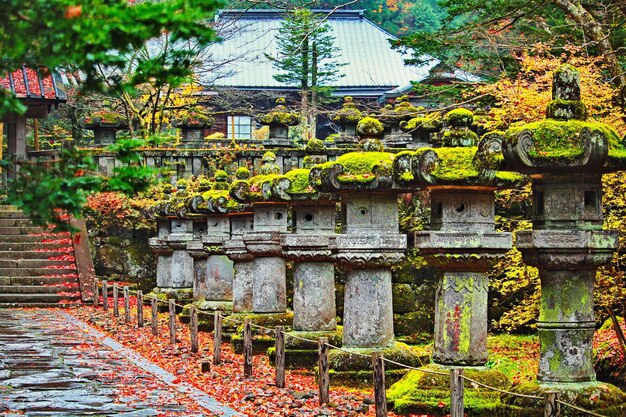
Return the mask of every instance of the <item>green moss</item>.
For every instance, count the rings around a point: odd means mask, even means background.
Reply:
[[[355,355],[351,353],[334,349],[329,352],[329,361],[331,368],[337,371],[366,370],[371,368],[371,354],[374,352],[382,352],[385,358],[406,365],[416,367],[422,366],[429,361],[429,356],[424,348],[409,346],[402,343],[395,343],[394,347],[383,349],[350,349],[363,355]],[[386,369],[400,369],[403,367],[389,363],[385,364]]]
[[[384,127],[383,123],[376,119],[372,117],[363,117],[358,123],[356,127],[356,131],[359,136],[364,137],[381,137],[384,131]]]
[[[400,414],[413,413],[435,415],[440,416],[449,414],[450,399],[449,380],[448,376],[430,374],[418,371],[410,371],[387,391],[387,401],[393,404],[393,411]],[[476,388],[466,382],[464,403],[466,415],[473,416],[495,416],[501,407],[498,392],[482,388]],[[510,385],[508,378],[501,373],[491,370],[476,370],[466,369],[465,376],[484,384],[501,389],[507,389]],[[448,371],[438,365],[429,365],[424,369],[442,372]]]
[[[559,99],[557,100],[553,100],[548,104],[546,112],[546,117],[551,119],[566,120],[574,119],[581,120],[585,120],[587,117],[587,110],[585,104],[579,100],[565,100]]]
[[[400,121],[400,127],[403,131],[407,132],[411,132],[415,130],[420,130],[429,132],[433,132],[441,129],[441,124],[436,118],[428,117],[416,117],[406,121]]]
[[[228,180],[228,174],[223,170],[217,170],[214,175],[214,179],[217,181],[224,181]]]
[[[473,112],[464,108],[458,108],[448,112],[445,116],[447,123],[452,126],[459,127],[465,126],[468,127],[472,125],[474,116]]]
[[[311,194],[316,192],[311,186],[309,181],[309,177],[310,169],[294,169],[285,174],[284,177],[288,178],[291,184],[289,189],[287,191],[294,194]]]
[[[248,168],[244,167],[240,167],[236,170],[235,175],[235,177],[239,180],[245,180],[249,178],[250,176],[250,172]]]
[[[357,123],[363,116],[362,112],[356,108],[352,97],[346,95],[342,108],[337,111],[330,116],[331,120],[342,123]]]
[[[300,118],[298,114],[294,112],[289,112],[285,106],[286,102],[284,98],[280,98],[276,100],[276,107],[270,112],[264,115],[257,119],[259,123],[266,125],[272,125],[293,126],[299,124]]]
[[[477,149],[476,147],[455,147],[453,148],[438,148],[434,149],[439,158],[439,164],[432,174],[438,179],[452,182],[461,181],[465,181],[478,178],[479,173],[473,162]]]
[[[609,155],[618,155],[624,153],[624,147],[618,134],[610,127],[602,123],[573,120],[563,121],[551,119],[511,128],[507,131],[505,140],[513,145],[517,143],[518,135],[524,130],[532,131],[534,144],[528,152],[533,158],[548,160],[573,160],[581,156],[584,152],[584,146],[579,140],[580,131],[585,127],[606,137],[609,145]]]
[[[319,152],[324,150],[325,146],[323,141],[319,139],[313,138],[308,141],[306,147],[306,151],[309,152]]]

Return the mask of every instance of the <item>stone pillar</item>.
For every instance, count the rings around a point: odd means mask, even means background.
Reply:
[[[406,236],[398,233],[399,227],[396,193],[380,193],[365,191],[342,194],[344,234],[336,235],[334,246],[336,259],[347,269],[344,302],[343,346],[349,348],[388,348],[394,345],[392,298],[392,278],[391,267],[402,260],[406,246]]]
[[[171,264],[173,249],[168,245],[166,240],[169,233],[169,220],[157,220],[157,237],[149,238],[149,246],[153,252],[157,255],[156,282],[157,287],[162,288],[166,288],[168,283],[170,285]]]
[[[244,233],[243,240],[249,253],[254,256],[253,297],[253,313],[285,313],[287,308],[286,299],[286,262],[282,255],[281,234],[287,232],[287,203],[253,203],[254,218],[253,223],[253,231]]]
[[[544,382],[589,382],[597,379],[593,368],[592,345],[595,328],[593,287],[597,268],[611,260],[613,252],[618,247],[618,237],[615,231],[602,230],[601,178],[599,174],[579,175],[574,178],[563,175],[547,175],[533,179],[533,231],[518,232],[517,245],[526,263],[538,267],[541,281],[541,298],[539,320],[537,326],[541,344],[538,380]]]
[[[199,300],[223,302],[231,302],[233,294],[233,262],[224,255],[223,242],[230,237],[230,221],[225,215],[206,215],[199,242],[194,242],[193,247],[196,260],[196,278],[194,282],[194,300]]]
[[[226,255],[229,259],[233,261],[233,312],[238,313],[249,312],[253,311],[253,303],[252,305],[253,291],[252,285],[253,279],[254,266],[253,264],[254,256],[248,252],[243,241],[243,233],[252,229],[252,216],[248,213],[234,213],[229,216],[230,222],[230,239],[224,241],[223,247]]]
[[[306,204],[296,202],[293,206],[293,214],[294,234],[287,234],[282,236],[282,244],[286,258],[294,261],[293,293],[293,328],[297,331],[331,331],[336,329],[335,283],[334,276],[334,266],[330,246],[330,237],[334,236],[335,228],[335,206],[334,202],[313,201]]]
[[[204,126],[179,126],[182,131],[181,139],[178,147],[183,148],[202,149],[206,147],[204,139]]]
[[[193,240],[193,220],[188,220],[175,218],[170,220],[170,231],[165,240],[167,244],[172,250],[169,279],[168,282],[164,282],[166,288],[192,288],[194,275],[193,259],[187,250],[187,243]]]
[[[435,321],[433,359],[436,363],[448,365],[483,365],[488,361],[487,340],[487,315],[488,281],[486,271],[512,247],[511,233],[495,233],[494,220],[494,193],[492,188],[458,187],[452,189],[447,187],[443,189],[431,189],[431,230],[415,232],[415,246],[425,258],[438,272],[435,306]]]

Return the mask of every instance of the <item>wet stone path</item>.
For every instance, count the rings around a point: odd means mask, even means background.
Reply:
[[[219,404],[213,403],[210,411],[203,407],[210,398],[199,401],[179,386],[167,382],[168,373],[153,365],[140,365],[141,359],[132,359],[128,353],[111,347],[110,339],[59,310],[10,310],[0,310],[0,416],[40,416],[53,417],[86,416],[200,416],[233,415],[229,409],[221,409]]]

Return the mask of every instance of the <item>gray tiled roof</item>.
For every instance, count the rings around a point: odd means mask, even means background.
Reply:
[[[413,81],[422,81],[428,77],[430,69],[439,62],[433,59],[420,66],[406,66],[403,61],[408,57],[390,47],[389,40],[394,37],[363,17],[362,11],[341,10],[334,13],[327,19],[338,50],[337,62],[348,63],[339,69],[344,75],[332,84],[337,93],[350,93],[354,95],[367,95],[378,94]],[[219,69],[220,76],[212,84],[219,86],[258,89],[284,89],[285,85],[278,82],[272,76],[277,72],[264,54],[277,55],[276,39],[282,18],[280,12],[268,10],[259,10],[246,12],[229,10],[220,12],[217,19],[224,41],[213,48],[211,54],[224,60],[233,60]]]

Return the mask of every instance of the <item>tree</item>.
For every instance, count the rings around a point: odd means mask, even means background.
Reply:
[[[213,17],[218,0],[166,0],[156,1],[124,0],[6,0],[0,0],[3,18],[0,22],[0,48],[4,57],[0,62],[0,74],[12,71],[23,65],[38,66],[79,74],[82,81],[81,88],[85,91],[103,91],[121,94],[134,92],[137,86],[146,83],[157,85],[179,85],[191,77],[195,53],[194,48],[171,48],[165,53],[133,55],[151,41],[166,34],[173,46],[188,43],[199,46],[207,45],[217,39],[214,33],[205,23]],[[108,181],[100,177],[82,153],[72,150],[63,152],[58,161],[25,162],[18,177],[9,185],[9,201],[20,206],[29,214],[36,214],[39,223],[59,223],[56,209],[71,215],[79,215],[87,195],[102,189],[119,190],[130,193],[147,186],[151,173],[140,165],[133,152],[144,141],[130,140],[117,143],[120,160],[126,164],[116,172],[116,176]],[[26,108],[6,91],[0,89],[0,116],[10,112],[23,113]],[[119,76],[131,59],[135,60],[130,77]]]
[[[626,18],[626,4],[609,0],[511,0],[507,1],[493,0],[444,0],[439,3],[445,8],[447,15],[442,28],[433,33],[422,31],[406,37],[395,43],[397,47],[414,49],[416,58],[424,53],[436,56],[449,64],[463,67],[489,78],[497,76],[503,71],[514,73],[517,69],[511,53],[520,51],[526,45],[540,41],[550,45],[556,51],[569,43],[584,47],[589,54],[603,57],[609,77],[617,88],[620,105],[625,108],[626,76],[619,52],[624,46],[624,35],[623,22]]]
[[[320,95],[327,94],[329,90],[329,85],[340,77],[339,69],[343,65],[336,60],[337,49],[334,45],[334,38],[330,33],[330,26],[308,9],[294,9],[282,22],[277,40],[278,57],[266,55],[272,61],[274,66],[280,73],[274,75],[274,79],[287,85],[299,87],[301,96],[301,110],[305,123],[312,127],[311,136],[315,136],[315,127],[314,118]]]

